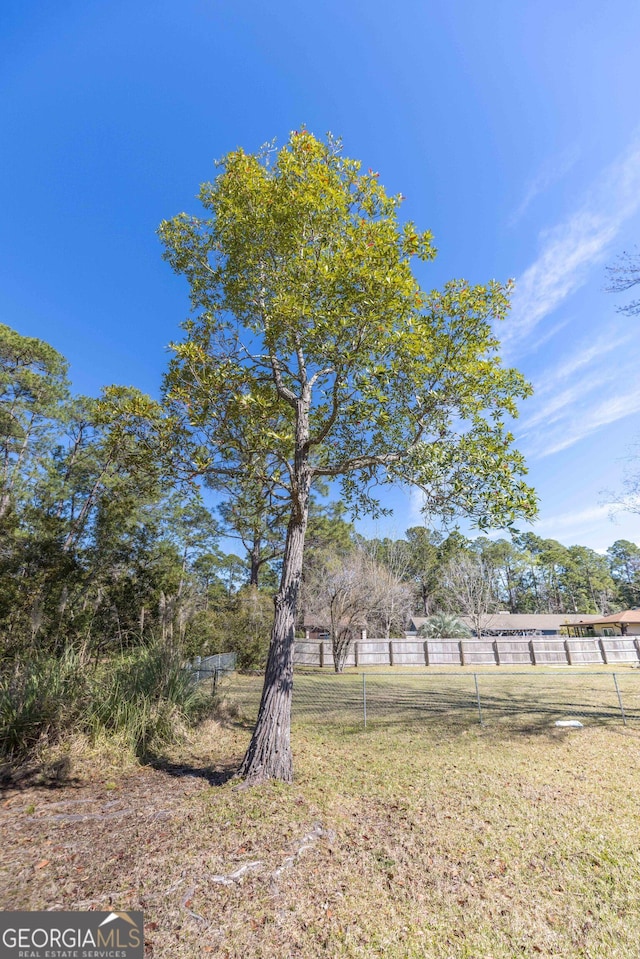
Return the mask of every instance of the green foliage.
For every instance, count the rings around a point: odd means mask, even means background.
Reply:
[[[568,550],[568,556],[562,578],[563,589],[573,605],[573,611],[581,611],[585,609],[591,613],[596,613],[610,605],[615,591],[615,586],[609,570],[607,558],[584,546],[570,546]]]
[[[213,609],[204,610],[195,616],[188,629],[186,640],[189,651],[194,655],[206,655],[218,652],[236,652],[238,669],[264,668],[268,651],[274,611],[273,597],[251,585],[243,588]]]
[[[466,513],[482,525],[511,522],[517,515],[534,516],[535,496],[518,477],[525,471],[522,457],[512,449],[505,418],[516,414],[516,400],[531,392],[519,373],[501,366],[491,325],[508,311],[508,285],[471,286],[463,280],[448,283],[443,291],[423,292],[412,273],[411,259],[430,260],[435,253],[430,234],[399,222],[400,196],[388,196],[374,172],[362,173],[359,162],[343,157],[338,140],[320,141],[305,131],[294,133],[283,148],[250,156],[240,149],[226,156],[216,179],[199,190],[206,217],[181,214],[159,227],[169,263],[189,280],[194,317],[185,324],[186,339],[177,344],[165,385],[166,408],[184,449],[190,438],[188,462],[213,485],[244,484],[296,494],[290,473],[304,433],[305,454],[313,480],[335,477],[341,482],[343,499],[357,508],[380,510],[371,492],[372,482],[411,481],[422,487],[427,508],[440,514]]]
[[[624,601],[623,595],[617,590],[606,558],[585,547],[577,546],[567,547],[553,539],[543,539],[532,533],[527,533],[515,539],[515,544],[521,565],[519,574],[521,598],[518,605],[526,611],[541,611],[559,613],[608,613],[619,607]]]
[[[8,326],[0,324],[0,517],[4,517],[12,505],[12,498],[22,483],[23,487],[38,474],[38,458],[46,452],[52,428],[64,418],[64,404],[68,399],[67,364],[63,357],[48,344],[35,338],[22,336]]]
[[[305,546],[305,576],[313,569],[337,558],[346,558],[356,547],[356,536],[353,524],[345,519],[346,510],[343,504],[339,503],[322,504],[312,497],[309,509],[309,518]]]
[[[27,757],[44,741],[55,742],[68,730],[75,726],[81,713],[82,705],[87,700],[87,684],[84,670],[85,665],[74,651],[68,649],[59,657],[39,657],[22,664],[6,665],[0,680],[0,760],[10,761]]]
[[[636,544],[626,540],[617,540],[607,551],[608,558],[612,577],[618,589],[623,605],[629,608],[638,606],[640,601],[640,549]]]
[[[207,707],[205,697],[209,698],[202,688],[194,684],[180,656],[162,644],[158,643],[109,661],[96,675],[87,709],[83,713],[83,721],[94,736],[102,733],[122,735],[133,752],[138,756],[172,741],[184,726],[201,716]]]
[[[472,636],[472,632],[454,615],[442,612],[431,615],[428,619],[420,628],[417,633],[418,637],[431,638],[466,638]]]
[[[272,571],[272,564],[280,558],[284,550],[286,506],[273,495],[253,484],[244,484],[237,488],[231,496],[219,506],[219,513],[221,517],[225,534],[240,541],[245,551],[249,568],[248,584],[258,587],[260,581]]]
[[[73,733],[83,733],[95,738],[105,735],[120,737],[137,756],[172,741],[186,725],[202,715],[210,698],[193,682],[180,657],[165,646],[155,644],[92,665],[73,650],[67,649],[59,656],[42,656],[13,667],[0,681],[0,761],[13,762],[34,758],[42,745],[50,745]]]

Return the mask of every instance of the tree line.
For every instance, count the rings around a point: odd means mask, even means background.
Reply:
[[[157,639],[187,655],[236,649],[244,666],[264,666],[286,536],[286,515],[247,489],[221,499],[215,508],[205,505],[200,488],[171,477],[159,448],[121,431],[118,407],[95,398],[71,395],[65,359],[48,344],[0,326],[0,420],[3,426],[0,453],[0,626],[4,659],[44,651],[56,653],[71,644],[98,657]],[[447,533],[416,525],[402,538],[367,538],[357,533],[343,506],[316,495],[311,502],[297,630],[301,631],[305,614],[335,629],[346,644],[361,625],[372,635],[402,635],[409,616],[465,611],[462,580],[479,563],[489,584],[489,606],[517,613],[606,613],[640,602],[640,549],[630,541],[618,539],[603,556],[580,544],[569,547],[526,531],[510,538],[466,537],[456,530]],[[223,552],[219,542],[236,541],[237,552]]]

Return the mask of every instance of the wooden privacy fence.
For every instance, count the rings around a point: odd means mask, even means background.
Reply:
[[[485,665],[551,665],[640,664],[640,637],[616,637],[572,638],[560,636],[508,637],[498,636],[484,639],[420,639],[394,640],[372,639],[353,641],[345,662],[345,666],[358,667],[378,665],[396,666]],[[296,640],[294,662],[301,666],[334,668],[331,641]]]

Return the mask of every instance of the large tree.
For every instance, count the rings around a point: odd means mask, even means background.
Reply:
[[[480,556],[462,555],[450,560],[443,572],[443,586],[446,593],[449,611],[455,615],[464,614],[470,622],[476,636],[479,640],[485,631],[491,629],[491,613],[495,612],[497,605],[493,590],[494,572]]]
[[[19,486],[28,482],[39,469],[44,456],[48,440],[65,415],[64,405],[68,399],[67,362],[51,345],[35,338],[23,336],[8,326],[0,323],[0,521],[9,513]]]
[[[339,480],[344,499],[356,509],[379,510],[376,485],[401,481],[417,484],[431,513],[468,515],[484,527],[535,514],[535,495],[521,478],[526,468],[505,426],[505,417],[516,415],[516,400],[530,391],[519,372],[501,366],[492,324],[508,311],[508,289],[496,282],[476,287],[462,280],[448,282],[442,291],[424,292],[412,271],[412,260],[430,261],[435,254],[431,235],[398,218],[402,197],[387,195],[376,173],[343,156],[339,142],[330,137],[324,143],[304,130],[293,134],[281,149],[268,148],[254,155],[235,149],[220,163],[217,178],[199,189],[204,216],[182,214],[160,225],[166,259],[190,284],[192,312],[166,378],[165,399],[179,445],[189,450],[190,469],[206,476],[211,484],[248,483],[285,492],[289,503],[289,517],[268,662],[257,723],[240,772],[250,778],[293,778],[290,733],[294,631],[312,483]]]
[[[637,606],[640,600],[640,548],[633,542],[622,539],[616,541],[607,551],[611,575],[618,589],[620,602],[627,608]]]
[[[429,617],[432,613],[439,584],[439,576],[441,569],[439,550],[443,538],[442,534],[424,527],[412,527],[406,531],[408,544],[407,548],[409,559],[409,573],[415,584],[419,602],[420,615]]]

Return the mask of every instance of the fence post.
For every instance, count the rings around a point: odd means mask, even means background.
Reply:
[[[424,652],[425,666],[429,667],[429,657],[428,642],[426,639],[424,642]]]
[[[364,727],[367,728],[367,712],[366,689],[366,673],[363,672],[362,677],[363,683],[362,687],[363,699],[363,711]]]
[[[463,642],[464,641],[460,640],[458,646],[459,644],[459,650],[460,662],[461,666],[465,666],[465,658],[464,653]]]
[[[569,643],[569,639],[565,639],[564,642],[565,651],[568,663],[569,666],[573,665],[571,656],[571,652]]]
[[[390,640],[388,645],[389,647],[389,662],[390,666],[394,666],[393,646],[393,642]]]
[[[626,727],[626,718],[623,705],[620,691],[617,680],[617,677],[615,673],[613,673],[613,678],[616,691],[619,703],[620,710],[622,715],[623,723]]]
[[[474,678],[479,718],[480,725],[482,726],[484,725],[482,716],[481,703],[479,689],[477,673],[474,672]]]
[[[359,666],[359,645],[358,641],[354,641],[354,664],[356,668]]]
[[[324,668],[324,643],[322,640],[319,644],[319,662],[320,668]]]

